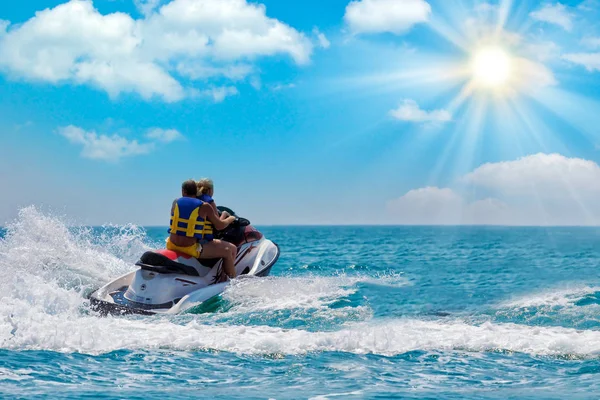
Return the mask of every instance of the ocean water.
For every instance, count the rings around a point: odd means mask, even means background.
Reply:
[[[68,228],[64,220],[30,208],[22,209],[17,219],[0,234],[0,398],[220,398],[292,399],[417,398],[530,399],[597,398],[600,392],[600,228],[415,227],[258,227],[280,245],[282,254],[270,277],[234,281],[220,299],[194,313],[171,317],[100,317],[89,310],[86,295],[112,278],[133,269],[133,263],[142,252],[164,244],[165,228],[114,226],[95,228]]]

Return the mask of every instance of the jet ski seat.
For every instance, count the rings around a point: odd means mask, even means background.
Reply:
[[[200,276],[197,270],[190,266],[176,262],[161,254],[151,251],[146,251],[140,258],[136,265],[141,267],[142,269],[165,274],[182,274],[192,276]]]

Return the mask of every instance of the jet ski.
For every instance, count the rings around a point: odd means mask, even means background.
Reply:
[[[165,314],[169,315],[183,313],[221,294],[230,282],[219,282],[222,272],[222,259],[197,259],[185,254],[165,249],[145,252],[136,264],[138,268],[134,271],[119,277],[100,288],[89,295],[91,309],[104,315],[111,314],[141,314],[148,315]],[[264,237],[262,233],[253,227],[247,219],[236,217],[235,221],[224,230],[216,233],[215,237],[237,245],[237,256],[235,262],[237,277],[258,277],[267,276],[278,259],[280,252],[278,245]],[[225,207],[219,207],[220,211],[227,210],[230,214],[236,216],[233,211]]]

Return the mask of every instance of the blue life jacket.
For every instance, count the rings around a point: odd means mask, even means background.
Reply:
[[[214,199],[210,196],[206,194],[202,194],[196,197],[198,198],[198,199],[206,203],[210,203],[214,202]]]
[[[194,237],[198,239],[200,243],[211,241],[213,240],[213,225],[208,221],[198,215],[203,202],[199,199],[187,197],[182,197],[176,200],[171,214],[170,227],[167,233],[190,237]]]

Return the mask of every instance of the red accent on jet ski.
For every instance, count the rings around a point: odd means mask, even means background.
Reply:
[[[245,232],[244,233],[246,242],[251,243],[249,242],[257,241],[263,238],[263,234],[254,228],[254,227],[250,225],[245,228]]]
[[[183,253],[182,253],[166,249],[162,249],[158,250],[155,250],[155,252],[162,255],[167,257],[168,258],[173,261],[177,261],[177,258],[182,258],[189,259],[192,257],[188,255]]]

